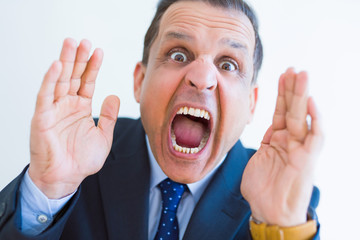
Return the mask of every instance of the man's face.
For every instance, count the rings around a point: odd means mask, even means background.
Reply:
[[[214,168],[239,138],[246,124],[251,121],[257,98],[257,88],[251,84],[253,73],[253,58],[255,42],[254,31],[250,20],[240,12],[218,8],[201,2],[181,1],[170,6],[161,19],[159,33],[151,47],[147,67],[138,62],[134,74],[134,86],[135,98],[140,104],[141,118],[153,153],[164,173],[173,180],[184,183],[192,183],[201,179]]]

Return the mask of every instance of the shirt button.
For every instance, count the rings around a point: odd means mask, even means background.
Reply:
[[[48,221],[48,217],[46,215],[42,214],[38,216],[37,219],[38,222],[44,224],[42,223],[46,223]]]

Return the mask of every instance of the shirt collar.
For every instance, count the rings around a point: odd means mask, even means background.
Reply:
[[[155,158],[151,150],[147,134],[146,137],[146,142],[149,156],[151,173],[150,174],[150,191],[151,191],[161,182],[167,178],[166,174],[164,173]],[[227,154],[226,154],[212,171],[209,173],[202,179],[196,182],[187,185],[191,193],[193,196],[196,204],[217,170],[226,158]]]

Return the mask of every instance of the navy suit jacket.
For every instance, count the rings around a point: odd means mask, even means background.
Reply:
[[[50,227],[37,237],[24,236],[18,229],[21,221],[18,189],[24,173],[26,169],[0,193],[0,239],[70,239],[85,240],[98,239],[139,239],[148,240],[149,190],[150,168],[144,130],[140,120],[119,119],[116,124],[112,149],[103,167],[97,174],[90,176],[84,180],[76,194],[58,214]],[[249,228],[250,206],[240,193],[240,185],[243,171],[250,157],[254,154],[254,150],[244,148],[239,140],[229,152],[225,160],[212,179],[195,208],[187,227],[183,239],[212,239],[216,240],[237,239],[251,239]],[[309,214],[316,218],[314,210],[318,204],[319,192],[315,187],[309,208]]]

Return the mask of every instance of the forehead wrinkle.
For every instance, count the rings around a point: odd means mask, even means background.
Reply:
[[[198,25],[190,21],[185,23],[184,21],[179,20],[173,22],[171,27],[166,27],[169,29],[164,29],[163,33],[164,38],[161,38],[165,41],[170,41],[174,39],[182,40],[190,42],[195,42],[195,38],[192,34],[194,33],[189,29],[189,26],[197,28],[195,27]],[[236,31],[236,34],[232,33],[229,37],[223,37],[218,41],[218,45],[224,45],[236,50],[240,50],[248,55],[250,47],[246,41],[242,41],[241,39],[249,39],[248,35],[240,31]],[[216,27],[219,29],[224,30],[224,27]],[[190,31],[190,34],[186,33]],[[239,35],[241,36],[239,39]]]
[[[176,9],[169,9],[165,14],[162,20],[164,24],[168,26],[173,25],[186,29],[186,26],[197,26],[202,25],[208,28],[218,29],[235,32],[243,38],[248,39],[252,42],[255,42],[255,36],[254,31],[250,22],[247,18],[244,14],[240,12],[227,10],[228,15],[225,17],[221,15],[225,12],[219,13],[211,12],[211,14],[199,11],[195,11],[190,7],[183,6],[182,8]],[[166,24],[164,19],[167,19]],[[247,25],[245,21],[249,22]],[[246,42],[243,44],[247,44]]]
[[[251,36],[252,34],[252,29],[249,29],[243,22],[239,20],[239,18],[232,17],[232,18],[228,17],[214,16],[209,17],[208,15],[202,14],[202,16],[196,16],[193,14],[182,14],[178,13],[180,14],[173,14],[168,20],[168,24],[171,23],[175,24],[184,23],[189,24],[193,25],[200,24],[205,26],[209,28],[218,28],[226,30],[230,30],[238,32],[243,32],[245,29],[245,32]]]

